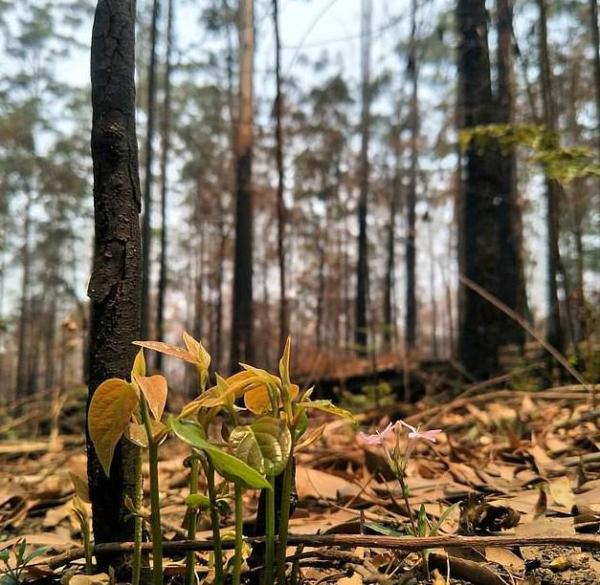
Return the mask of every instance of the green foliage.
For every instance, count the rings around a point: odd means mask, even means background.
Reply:
[[[512,125],[508,124],[492,124],[478,126],[461,131],[459,138],[460,146],[463,151],[473,147],[481,151],[499,146],[502,151],[506,152],[518,146],[526,146],[531,152],[533,161],[541,166],[546,176],[562,183],[567,183],[577,178],[593,176],[600,177],[600,165],[594,158],[592,149],[585,147],[577,146],[569,147],[561,146],[559,134],[548,130],[543,126],[527,124]]]
[[[388,382],[380,381],[374,384],[364,385],[359,392],[350,392],[344,389],[341,394],[341,403],[343,407],[348,409],[353,412],[360,412],[375,407],[384,407],[393,405],[396,400],[391,386]]]
[[[2,576],[0,576],[0,585],[18,585],[24,582],[23,576],[28,564],[32,562],[35,558],[42,556],[48,552],[51,547],[43,547],[37,548],[28,554],[26,553],[27,545],[26,539],[21,539],[12,546],[12,556],[15,557],[11,559],[11,551],[7,548],[0,550],[0,562],[4,567]]]

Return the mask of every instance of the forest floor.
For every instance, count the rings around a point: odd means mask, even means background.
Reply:
[[[372,409],[357,416],[361,430],[381,429],[398,417],[419,428],[442,428],[436,444],[420,440],[407,465],[409,500],[414,516],[426,512],[430,527],[455,503],[438,532],[440,536],[471,535],[482,541],[460,548],[441,546],[428,550],[429,577],[424,574],[421,554],[379,547],[377,538],[405,534],[410,522],[399,486],[391,474],[381,446],[361,443],[352,424],[323,415],[313,424],[325,424],[321,438],[297,456],[296,483],[298,502],[291,524],[291,534],[318,535],[369,536],[353,547],[303,545],[300,564],[301,583],[350,585],[377,584],[469,583],[480,585],[520,583],[552,585],[600,583],[600,536],[594,546],[525,546],[527,539],[544,536],[556,538],[556,543],[600,532],[600,435],[596,418],[600,414],[590,393],[579,385],[534,392],[484,388],[464,394],[440,406],[440,401],[426,400],[410,407],[398,404]],[[70,585],[106,584],[107,576],[85,577],[81,559],[50,570],[49,559],[81,545],[80,527],[72,506],[73,489],[70,475],[85,476],[85,454],[80,411],[74,398],[63,404],[62,433],[51,442],[42,435],[48,429],[37,424],[50,409],[48,401],[16,415],[7,408],[0,410],[0,550],[10,550],[19,539],[25,538],[29,548],[50,547],[30,564],[25,580]],[[161,449],[161,499],[165,540],[183,540],[187,471],[181,464],[186,455],[184,447],[170,440]],[[167,559],[165,573],[177,581],[183,573],[182,556]],[[246,493],[248,524],[257,511],[256,493]],[[514,537],[512,545],[490,546],[485,536]],[[200,582],[210,574],[206,560],[199,552],[198,563]],[[198,539],[210,538],[208,518],[201,516]],[[232,517],[224,517],[223,532],[232,531]]]

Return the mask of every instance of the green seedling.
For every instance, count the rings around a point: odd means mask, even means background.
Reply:
[[[24,574],[29,564],[36,558],[45,555],[50,549],[50,547],[40,547],[27,554],[26,553],[27,544],[26,539],[21,539],[12,546],[12,554],[15,560],[11,562],[11,551],[7,548],[0,550],[0,562],[4,567],[3,574],[0,578],[0,585],[19,585],[24,582]]]
[[[199,396],[184,407],[178,416],[168,415],[165,424],[161,423],[167,396],[167,381],[161,376],[147,376],[143,350],[138,353],[131,374],[131,382],[111,378],[99,386],[90,404],[88,423],[91,438],[105,473],[109,475],[114,449],[122,436],[148,451],[150,467],[151,529],[154,585],[162,585],[162,543],[158,478],[158,447],[170,433],[191,448],[189,493],[186,499],[186,522],[188,537],[195,540],[198,511],[206,508],[210,510],[214,547],[215,585],[225,584],[220,528],[220,512],[227,500],[218,496],[215,481],[216,472],[234,488],[235,550],[231,569],[233,585],[240,584],[243,555],[243,493],[245,489],[266,490],[264,585],[284,584],[286,577],[286,553],[290,507],[290,496],[293,486],[293,457],[296,449],[305,447],[322,435],[323,429],[314,429],[307,433],[309,411],[318,410],[353,420],[351,413],[325,400],[311,400],[312,389],[301,392],[299,387],[291,382],[289,369],[291,344],[288,340],[279,364],[279,376],[246,364],[240,364],[244,370],[226,379],[216,374],[214,385],[208,388],[210,356],[199,341],[184,333],[185,349],[154,341],[133,342],[141,347],[161,352],[194,365],[199,378]],[[139,496],[130,506],[136,518],[136,553],[134,557],[134,585],[139,585],[141,558],[141,456],[139,462]],[[217,416],[222,418],[224,439],[217,443],[209,440],[209,428]],[[190,552],[186,559],[186,585],[196,585],[195,554]],[[275,478],[282,474],[282,482],[280,520],[276,527],[275,501]],[[201,469],[206,479],[207,495],[199,493],[199,476]],[[236,403],[243,400],[243,407]]]
[[[142,349],[136,357],[131,373],[131,383],[121,379],[110,379],[102,383],[96,390],[91,400],[88,415],[88,430],[99,460],[107,476],[109,475],[115,448],[121,438],[125,437],[139,447],[148,451],[150,478],[151,520],[153,575],[153,585],[162,585],[163,580],[162,561],[162,538],[160,508],[158,465],[158,448],[167,435],[167,428],[160,422],[166,402],[168,390],[166,379],[161,375],[146,376],[146,365]],[[132,580],[134,585],[139,583],[141,568],[142,519],[140,514],[142,493],[141,476],[141,452],[137,466],[135,512],[136,510],[135,543]]]

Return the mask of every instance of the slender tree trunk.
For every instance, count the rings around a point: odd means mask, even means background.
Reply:
[[[562,331],[557,279],[560,269],[559,232],[559,207],[560,187],[556,181],[546,178],[546,196],[547,260],[547,334],[548,340],[558,351],[562,352],[564,348],[564,339]],[[551,68],[548,48],[547,29],[547,6],[545,0],[537,0],[539,12],[538,35],[538,44],[544,125],[549,133],[554,133],[556,129],[556,116],[553,93]]]
[[[406,267],[406,302],[405,325],[405,339],[408,350],[413,350],[416,342],[416,318],[417,314],[416,295],[416,211],[418,160],[419,120],[418,93],[418,69],[416,49],[416,22],[417,4],[416,0],[412,0],[412,15],[408,69],[411,80],[410,119],[410,158],[409,181],[406,201],[407,229],[405,255]]]
[[[91,314],[89,352],[89,402],[99,384],[109,378],[128,378],[136,352],[132,341],[140,338],[141,273],[140,269],[141,245],[139,228],[140,192],[135,117],[135,0],[98,0],[92,34],[91,69],[93,118],[91,145],[94,175],[95,238],[93,267],[88,292],[91,302]],[[134,521],[124,498],[135,500],[135,462],[138,449],[124,439],[117,444],[109,478],[105,476],[88,436],[88,476],[93,513],[94,542],[132,541],[134,534]],[[107,571],[109,564],[115,566],[118,579],[125,567],[123,558],[97,554],[100,570]]]
[[[525,318],[527,311],[524,265],[522,253],[522,218],[518,199],[517,182],[516,151],[512,148],[506,153],[499,153],[498,169],[499,173],[498,181],[500,193],[500,202],[498,206],[498,214],[501,232],[508,235],[502,239],[500,269],[502,273],[500,293],[500,300]],[[498,47],[497,57],[498,79],[497,119],[499,124],[514,124],[514,119],[513,24],[513,0],[496,0]],[[504,317],[503,337],[501,341],[505,344],[515,344],[522,350],[525,340],[525,332],[520,326],[508,317]]]
[[[57,290],[53,287],[49,292],[51,296],[47,312],[46,323],[46,331],[44,336],[45,350],[44,385],[44,389],[48,389],[55,385],[55,355],[56,331],[57,295]]]
[[[431,337],[433,358],[437,359],[439,356],[438,331],[438,311],[436,295],[435,276],[435,266],[436,262],[434,244],[433,228],[431,218],[428,213],[426,217],[427,225],[428,253],[430,258],[429,283],[430,295],[431,317]]]
[[[589,0],[590,8],[590,24],[592,40],[594,67],[594,85],[596,108],[596,117],[597,131],[596,135],[598,151],[600,155],[600,34],[598,18],[598,7],[597,0]]]
[[[254,50],[254,23],[253,0],[241,0],[239,29],[240,37],[240,111],[237,125],[235,158],[236,178],[236,216],[234,274],[230,367],[231,371],[239,370],[239,362],[251,363],[253,359],[253,221],[252,186],[253,128],[253,72]]]
[[[158,340],[164,340],[164,311],[166,291],[168,279],[167,274],[167,247],[168,243],[167,232],[167,206],[168,164],[170,151],[171,113],[171,83],[173,42],[174,0],[168,0],[167,33],[167,42],[164,103],[162,126],[161,175],[161,195],[160,204],[161,224],[160,247],[160,266],[158,286],[156,326],[156,336]],[[162,370],[163,354],[157,351],[156,366],[158,370]]]
[[[499,150],[491,147],[482,152],[478,145],[471,145],[463,158],[465,162],[465,176],[462,182],[461,255],[460,269],[464,275],[495,295],[499,295],[500,277],[498,273],[499,253],[503,236],[497,216],[498,178],[497,166]],[[467,129],[492,123],[494,106],[492,98],[485,0],[459,0],[457,7],[457,22],[460,36],[458,65],[460,92],[459,107],[461,128]],[[498,356],[503,319],[499,310],[461,283],[461,299],[463,304],[461,312],[459,351],[462,363],[471,375],[484,379],[498,372]]]
[[[152,240],[151,223],[154,147],[156,87],[156,51],[158,27],[158,17],[160,0],[153,0],[150,47],[150,61],[148,71],[147,100],[147,131],[145,149],[145,169],[143,201],[142,238],[142,312],[141,317],[142,337],[147,340],[150,330],[150,299],[151,277],[151,248]]]
[[[216,300],[215,331],[215,344],[214,353],[215,367],[220,369],[223,359],[223,300],[224,266],[227,244],[227,235],[223,216],[224,210],[220,212],[219,225],[219,245],[217,262],[218,262],[216,278],[217,299]]]
[[[278,173],[277,200],[278,237],[277,246],[280,281],[280,303],[279,312],[280,348],[284,346],[289,333],[287,313],[285,250],[285,234],[286,214],[284,194],[285,178],[285,173],[283,153],[283,142],[282,119],[283,104],[281,70],[281,46],[278,9],[278,0],[272,0],[275,37],[275,51],[276,62],[275,66],[276,82],[275,115],[276,127],[275,131],[276,141],[276,158]]]
[[[18,333],[17,366],[16,392],[17,396],[21,395],[28,394],[27,382],[28,360],[27,335],[27,329],[29,321],[30,303],[31,261],[30,244],[32,225],[32,195],[28,192],[25,211],[24,226],[23,245],[21,250],[22,272],[21,292]]]
[[[396,136],[394,140],[394,170],[390,197],[389,216],[389,222],[387,238],[387,243],[386,270],[384,282],[384,343],[387,349],[392,349],[395,339],[395,331],[396,327],[394,305],[395,274],[396,256],[395,252],[396,220],[398,204],[400,200],[401,178],[400,170],[401,158],[400,136]]]
[[[360,192],[357,212],[359,229],[358,246],[356,304],[355,343],[358,356],[368,356],[368,286],[369,280],[367,220],[368,212],[369,178],[370,169],[369,158],[370,126],[370,103],[371,99],[370,76],[372,0],[362,0],[362,101],[361,124],[360,181]]]

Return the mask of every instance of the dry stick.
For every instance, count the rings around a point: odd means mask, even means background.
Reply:
[[[594,388],[586,382],[579,372],[572,367],[563,355],[532,328],[526,320],[496,297],[480,286],[468,278],[463,275],[459,275],[460,281],[515,321],[537,341],[554,357],[559,364],[593,395],[594,405],[596,402],[596,393]]]
[[[430,548],[447,547],[464,548],[494,546],[498,547],[521,546],[561,546],[588,547],[595,550],[600,550],[600,536],[592,535],[544,536],[467,536],[447,535],[424,537],[400,537],[369,535],[347,535],[343,534],[321,535],[289,535],[288,540],[289,546],[304,545],[315,548],[333,546],[345,548],[363,547],[367,548],[412,551],[420,551]],[[212,539],[198,541],[168,541],[163,543],[163,552],[212,551],[214,546]],[[80,547],[49,559],[48,566],[53,569],[84,557],[85,553],[84,548]],[[108,554],[113,553],[131,552],[135,546],[132,541],[122,543],[103,543],[94,546],[94,553]],[[245,540],[250,544],[264,543],[264,537],[249,537]],[[143,542],[142,550],[151,552],[153,543]],[[234,542],[225,540],[222,544],[224,548],[233,548]]]

